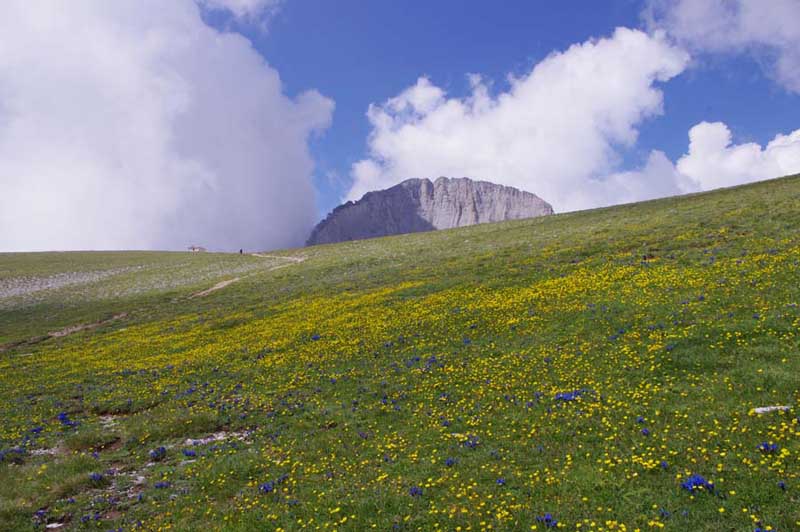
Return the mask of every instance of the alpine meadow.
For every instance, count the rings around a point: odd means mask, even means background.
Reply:
[[[162,252],[0,253],[0,530],[397,530],[404,531],[549,530],[621,531],[648,530],[800,530],[800,175],[710,192],[537,218],[257,254]]]

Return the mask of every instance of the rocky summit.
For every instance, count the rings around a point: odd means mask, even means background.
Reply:
[[[314,228],[306,244],[313,245],[371,238],[392,235],[459,227],[483,223],[535,217],[554,213],[551,205],[532,193],[488,182],[462,178],[440,177],[434,181],[427,179],[408,179],[388,189],[366,193],[359,201],[349,201],[337,207]]]

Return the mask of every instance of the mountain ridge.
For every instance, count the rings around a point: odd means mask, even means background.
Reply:
[[[554,209],[535,194],[507,186],[463,177],[451,178],[442,176],[433,181],[427,178],[411,178],[386,189],[367,193],[357,201],[349,201],[336,207],[314,228],[306,242],[306,246],[402,234],[452,228],[485,223],[533,217],[552,214]]]

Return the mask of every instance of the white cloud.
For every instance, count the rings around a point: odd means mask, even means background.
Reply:
[[[630,203],[702,190],[699,184],[680,172],[664,153],[653,149],[642,169],[614,173],[603,180],[603,189],[610,189],[615,191],[614,203]],[[598,194],[604,191],[598,189]]]
[[[627,187],[626,174],[616,174],[612,180],[599,179],[613,172],[619,161],[618,148],[635,144],[638,124],[662,112],[662,92],[655,86],[681,73],[690,59],[684,51],[668,43],[663,35],[619,28],[608,38],[577,44],[563,52],[551,54],[524,77],[511,79],[510,89],[494,97],[479,76],[471,76],[472,91],[467,98],[452,98],[425,78],[382,105],[370,105],[368,117],[373,129],[369,138],[369,157],[352,166],[353,185],[347,197],[354,200],[367,191],[388,186],[410,177],[467,176],[519,187],[537,193],[561,211],[614,203],[622,193],[616,187]],[[630,183],[630,197],[636,199],[647,192]],[[675,188],[674,182],[665,186]]]
[[[661,151],[652,151],[644,168],[613,174],[603,182],[619,191],[618,203],[623,203],[684,193],[704,191],[800,173],[800,128],[787,135],[778,134],[764,148],[756,143],[733,144],[730,130],[724,123],[718,122],[713,123],[701,122],[690,129],[688,151],[674,165]]]
[[[769,64],[771,74],[788,90],[800,93],[800,3],[796,0],[652,0],[644,15],[651,26],[665,29],[682,44],[698,51],[739,53],[746,50]]]
[[[283,94],[279,76],[239,34],[218,32],[202,23],[198,6],[190,0],[154,0],[58,2],[22,0],[5,2],[0,20],[0,189],[0,250],[92,248],[180,248],[193,243],[224,249],[254,249],[301,244],[315,219],[315,196],[310,177],[314,166],[307,147],[308,136],[330,124],[333,103],[313,90],[292,99]]]
[[[681,174],[695,181],[701,189],[705,190],[782,176],[800,172],[800,128],[787,135],[779,134],[763,148],[756,143],[732,144],[731,133],[729,129],[724,123],[718,122],[713,123],[703,122],[694,126],[689,133],[690,143],[688,153],[678,160],[677,169]]]

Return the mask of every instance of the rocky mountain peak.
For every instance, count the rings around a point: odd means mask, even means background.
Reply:
[[[349,201],[337,207],[315,227],[306,244],[312,245],[370,238],[399,234],[467,226],[476,224],[533,217],[552,214],[553,210],[549,204],[534,194],[511,187],[467,178],[438,177],[434,182],[429,179],[408,179],[388,189],[366,193],[359,201]]]

